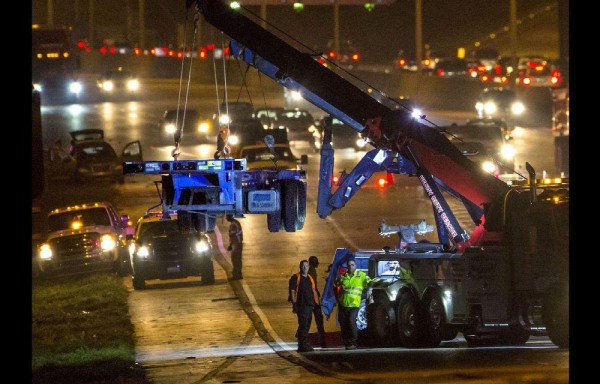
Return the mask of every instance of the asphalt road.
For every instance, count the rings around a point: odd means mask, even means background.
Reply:
[[[122,281],[131,289],[130,310],[136,333],[137,359],[153,383],[221,383],[226,382],[267,383],[380,382],[401,381],[405,383],[569,383],[569,350],[556,348],[545,338],[534,338],[524,347],[467,348],[463,339],[457,339],[438,348],[413,350],[402,348],[344,350],[334,347],[305,354],[296,353],[295,330],[298,323],[287,302],[287,278],[297,270],[299,260],[315,254],[321,261],[319,286],[324,287],[324,271],[338,247],[378,249],[385,245],[395,246],[396,238],[380,238],[377,227],[383,218],[391,225],[417,223],[422,218],[433,224],[431,204],[414,178],[404,177],[392,186],[382,189],[369,183],[344,208],[321,220],[316,213],[316,185],[319,156],[309,152],[307,214],[305,228],[295,233],[268,233],[265,215],[248,215],[241,221],[244,232],[244,281],[226,281],[231,268],[227,247],[226,222],[219,221],[213,239],[219,251],[215,261],[216,285],[201,286],[196,278],[167,281],[149,281],[149,289],[135,292],[128,277]],[[150,142],[145,148],[145,159],[168,158],[169,148],[152,143],[157,116],[165,103],[106,103],[83,106],[83,115],[52,107],[45,110],[46,134],[60,135],[78,125],[105,128],[108,137],[123,143],[135,137],[147,138]],[[42,214],[51,208],[85,201],[108,200],[135,219],[159,201],[153,176],[131,175],[124,185],[105,183],[75,184],[67,180],[51,180],[39,207]],[[361,155],[349,150],[336,151],[336,170],[349,169]],[[199,154],[215,152],[210,144],[187,147],[186,159]],[[336,332],[338,328],[333,317],[324,324],[327,332]],[[553,164],[541,154],[546,147],[538,142],[537,155],[544,164]],[[131,108],[135,105],[142,108],[135,119]],[[526,132],[546,137],[540,129]],[[69,112],[73,118],[67,123],[63,123]],[[298,155],[306,150],[298,147]]]

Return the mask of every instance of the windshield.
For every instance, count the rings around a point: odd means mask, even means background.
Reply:
[[[257,148],[255,149],[244,150],[242,156],[246,158],[248,162],[259,161],[272,161],[274,157],[267,148]],[[275,147],[274,152],[276,155],[278,161],[294,161],[295,159],[293,155],[288,148],[279,147]]]
[[[177,220],[159,220],[157,221],[153,221],[142,223],[139,230],[138,237],[148,237],[171,236],[175,236],[180,234],[177,223]]]
[[[95,225],[106,226],[110,226],[111,223],[109,215],[105,208],[100,207],[96,208],[92,208],[74,211],[70,211],[53,214],[48,217],[48,227],[51,232],[69,229],[73,229],[73,223],[80,222],[82,226],[90,226]]]

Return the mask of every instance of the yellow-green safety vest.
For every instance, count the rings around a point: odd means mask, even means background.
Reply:
[[[363,289],[371,282],[371,278],[362,271],[355,271],[354,276],[349,276],[346,272],[338,278],[336,284],[342,287],[341,298],[338,298],[342,307],[359,307],[360,305],[362,293]]]

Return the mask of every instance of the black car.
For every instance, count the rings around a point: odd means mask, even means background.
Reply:
[[[191,276],[200,276],[202,284],[214,284],[213,247],[210,237],[204,232],[180,229],[177,220],[177,214],[165,214],[161,213],[148,213],[138,221],[133,239],[129,249],[132,269],[132,279],[134,290],[146,289],[146,280],[157,279],[165,280],[185,278]]]
[[[317,149],[314,145],[315,139],[319,135],[316,128],[313,116],[306,110],[296,108],[294,109],[287,109],[280,111],[277,122],[278,122],[279,127],[283,127],[287,130],[289,141],[299,141],[308,143],[315,151]]]
[[[502,121],[482,119],[469,121],[463,125],[452,125],[442,129],[449,134],[449,138],[455,145],[459,143],[463,146],[467,143],[480,143],[485,150],[485,154],[494,159],[494,163],[500,167],[500,173],[508,173],[514,169],[514,164],[515,150],[510,141],[505,134],[505,125]],[[466,152],[476,152],[472,147]],[[466,155],[469,154],[462,152]]]
[[[124,69],[121,67],[116,68],[118,69],[105,71],[101,78],[97,80],[97,86],[103,96],[108,97],[115,97],[122,96],[133,97],[139,94],[140,88],[140,83],[137,77],[130,71]]]
[[[175,139],[181,132],[183,128],[183,136],[179,136],[180,139],[187,140],[191,138],[193,142],[214,142],[216,139],[216,133],[212,123],[207,119],[202,119],[196,109],[190,108],[181,108],[177,109],[169,109],[164,112],[158,124],[161,140],[167,144],[174,145]]]
[[[231,149],[231,156],[237,159],[240,155],[240,149],[245,146],[252,145],[264,145],[264,140],[265,136],[270,135],[275,139],[275,143],[280,144],[289,144],[286,130],[282,128],[265,129],[259,120],[255,118],[251,118],[247,119],[236,119],[229,124],[230,136],[229,134],[228,142]]]
[[[501,119],[505,121],[510,131],[515,128],[513,127],[522,120],[525,114],[525,108],[524,104],[513,90],[502,87],[493,87],[491,88],[486,88],[481,92],[475,105],[478,118]]]
[[[103,130],[97,129],[86,129],[70,132],[72,138],[67,156],[63,158],[51,156],[46,167],[50,178],[69,178],[76,182],[96,180],[106,180],[124,183],[125,179],[123,172],[123,162],[128,161],[138,162],[143,160],[141,142],[135,141],[126,144],[121,154],[117,154],[113,147],[105,140]]]
[[[366,141],[362,139],[359,133],[350,126],[346,124],[338,118],[332,117],[332,137],[331,144],[334,149],[340,149],[351,148],[356,151],[372,149],[372,147],[368,147]],[[317,120],[316,123],[319,133],[320,133],[319,137],[315,137],[315,145],[319,151],[322,145],[324,122],[324,117]]]

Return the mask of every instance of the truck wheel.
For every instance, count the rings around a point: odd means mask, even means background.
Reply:
[[[200,275],[202,284],[205,285],[210,285],[215,283],[214,270],[213,261],[211,257],[205,257],[206,260],[203,263],[202,269]]]
[[[136,290],[143,290],[147,287],[146,286],[144,278],[138,275],[133,274],[132,277],[133,288]]]
[[[500,339],[502,344],[507,345],[523,345],[528,341],[530,336],[530,332],[521,325],[522,324],[516,324],[510,325],[508,329],[503,333]]]
[[[269,232],[279,232],[280,229],[282,229],[281,211],[277,211],[277,212],[267,214],[267,224]]]
[[[568,287],[560,286],[558,287],[554,287],[553,290],[547,293],[544,299],[542,313],[543,322],[544,322],[548,336],[553,343],[561,348],[569,348],[569,307],[568,298],[569,292]]]
[[[443,303],[437,293],[427,296],[423,303],[424,317],[424,341],[428,347],[438,347],[444,337],[446,325],[446,316],[445,316]]]
[[[420,328],[421,322],[416,301],[410,293],[406,292],[401,294],[400,300],[398,301],[397,312],[397,327],[400,344],[405,347],[418,347],[421,341],[421,330]]]
[[[383,299],[377,301],[369,306],[368,321],[369,332],[377,344],[384,347],[393,345],[395,341],[395,331],[396,317],[393,308],[387,299]]]
[[[283,223],[284,227],[287,232],[295,232],[298,218],[298,184],[291,180],[286,180],[283,185],[284,195]]]
[[[358,331],[362,331],[367,329],[367,311],[366,300],[362,299],[360,304],[356,322]]]
[[[298,187],[298,206],[296,224],[296,230],[302,230],[304,226],[306,218],[306,187],[303,183],[299,181],[295,181]]]

